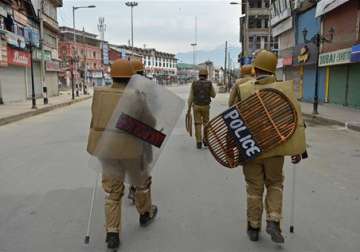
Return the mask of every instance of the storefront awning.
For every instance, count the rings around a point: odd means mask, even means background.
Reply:
[[[351,62],[360,62],[360,44],[356,44],[358,45],[354,45],[352,48],[351,55]]]
[[[317,3],[316,12],[315,17],[318,17],[323,15],[329,12],[343,4],[349,1],[350,0],[321,0],[321,1]]]

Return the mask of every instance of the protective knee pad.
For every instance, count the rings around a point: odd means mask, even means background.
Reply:
[[[122,183],[112,185],[110,190],[105,190],[108,189],[104,187],[104,191],[107,193],[106,200],[107,201],[120,202],[122,197],[124,194],[124,188],[125,188],[123,183],[121,182]]]

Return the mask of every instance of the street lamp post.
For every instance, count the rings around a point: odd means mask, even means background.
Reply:
[[[33,48],[34,46],[32,40],[32,36],[30,33],[30,37],[28,41],[26,41],[26,45],[29,51],[30,55],[31,73],[31,81],[32,99],[32,109],[37,109],[36,103],[35,90],[34,77],[33,60]]]
[[[90,6],[73,6],[73,47],[72,66],[72,100],[76,99],[75,98],[74,81],[76,65],[76,60],[75,60],[77,55],[76,50],[76,39],[75,20],[75,11],[78,9],[90,8],[94,8],[97,6],[93,5],[88,5]],[[79,91],[77,87],[77,92],[76,90],[77,96],[79,96]]]
[[[330,43],[332,42],[335,32],[334,28],[332,28],[328,31],[329,35],[329,38],[328,38],[324,36],[319,33],[315,34],[309,41],[307,38],[307,34],[308,32],[306,28],[304,28],[303,33],[304,44],[312,43],[315,44],[315,45],[317,49],[315,71],[315,89],[314,93],[313,110],[312,114],[318,114],[318,104],[319,100],[318,93],[319,86],[318,79],[318,71],[319,57],[320,45],[325,42]]]
[[[131,46],[133,49],[134,45],[133,32],[134,29],[133,28],[133,8],[137,6],[138,4],[137,2],[133,1],[132,2],[128,2],[124,3],[127,4],[125,5],[131,8]]]

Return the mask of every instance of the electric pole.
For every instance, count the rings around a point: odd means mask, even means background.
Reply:
[[[41,68],[40,72],[41,84],[43,91],[43,100],[44,104],[48,104],[47,89],[46,83],[46,79],[45,74],[46,76],[45,67],[44,48],[44,19],[43,21],[44,8],[45,0],[41,0],[40,3],[40,7],[38,11],[38,15],[40,20],[40,40],[41,60]]]
[[[227,40],[225,43],[225,56],[224,71],[224,86],[226,89],[227,90],[226,80],[227,76],[227,55],[228,57],[227,52]]]
[[[194,43],[189,44],[193,47],[193,64],[195,67],[196,63],[196,55],[197,39],[197,17],[195,17],[195,22],[194,26],[195,24],[194,31],[195,29],[194,39]]]
[[[134,46],[134,42],[133,35],[134,31],[133,22],[133,8],[139,5],[138,4],[138,3],[134,1],[132,2],[126,2],[125,5],[131,8],[131,45],[132,49]]]
[[[104,17],[100,17],[99,20],[98,26],[98,30],[100,34],[101,46],[101,54],[103,54],[104,46],[104,39],[106,28],[105,19]],[[102,69],[103,82],[103,86],[105,84],[104,69]],[[103,64],[105,62],[102,62],[102,66]]]

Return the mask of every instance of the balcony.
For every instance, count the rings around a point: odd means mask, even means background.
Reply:
[[[59,26],[57,21],[50,17],[45,14],[43,15],[44,25],[45,27],[57,33],[58,31],[59,33]]]
[[[270,9],[266,8],[249,8],[248,13],[249,11],[249,16],[266,16],[270,15]]]
[[[248,31],[248,35],[250,36],[254,35],[261,36],[267,36],[269,34],[270,30],[269,28],[249,28]]]

